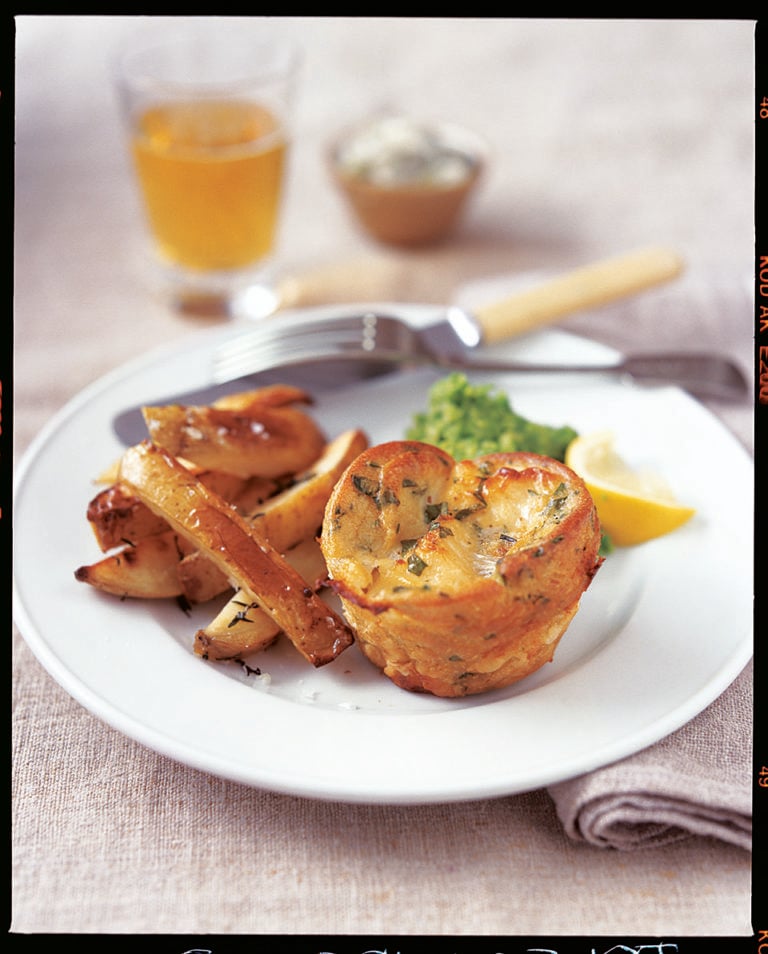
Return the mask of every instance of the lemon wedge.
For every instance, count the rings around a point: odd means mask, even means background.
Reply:
[[[610,432],[598,432],[577,437],[568,445],[564,462],[583,479],[594,501],[603,530],[615,546],[633,546],[672,532],[691,518],[695,509],[679,504],[663,477],[655,473],[631,469],[616,451],[614,435]]]

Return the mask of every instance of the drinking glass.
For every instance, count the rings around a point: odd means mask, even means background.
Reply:
[[[215,28],[172,34],[146,41],[123,52],[118,61],[117,84],[135,170],[157,261],[161,268],[167,290],[177,307],[187,312],[255,317],[271,312],[275,308],[274,259],[290,136],[290,120],[300,54],[295,44],[285,39],[266,38],[245,28],[218,34]]]

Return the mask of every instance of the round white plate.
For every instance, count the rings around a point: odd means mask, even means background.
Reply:
[[[123,449],[110,427],[113,416],[126,407],[205,384],[211,345],[242,330],[232,326],[192,336],[185,346],[156,352],[94,383],[60,412],[33,443],[17,471],[14,520],[14,617],[32,651],[61,686],[100,719],[160,753],[222,777],[284,793],[354,802],[417,803],[474,799],[527,791],[579,775],[638,751],[680,727],[715,699],[747,664],[752,652],[752,459],[730,433],[698,403],[675,387],[645,388],[610,378],[471,376],[505,387],[517,412],[552,425],[569,424],[581,432],[612,429],[625,459],[663,471],[680,499],[696,508],[696,516],[679,531],[642,546],[612,553],[598,573],[551,664],[510,689],[461,700],[444,700],[398,690],[353,647],[331,664],[315,671],[286,640],[249,661],[262,675],[248,675],[240,664],[205,662],[192,652],[193,633],[210,619],[219,604],[197,607],[187,616],[175,602],[121,601],[75,581],[73,570],[100,557],[85,515],[96,477]],[[421,370],[383,377],[320,394],[312,412],[330,437],[351,426],[364,426],[372,443],[399,438],[440,372]],[[560,331],[533,334],[504,347],[510,355],[529,358],[599,360],[613,353],[599,345]],[[435,312],[414,305],[405,311],[418,324]]]

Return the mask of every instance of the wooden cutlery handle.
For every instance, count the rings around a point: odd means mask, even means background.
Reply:
[[[564,316],[593,307],[600,306],[672,279],[683,271],[683,260],[675,251],[661,247],[651,247],[604,260],[570,271],[503,300],[473,309],[473,313],[483,330],[485,343],[491,343],[518,335],[556,321]]]

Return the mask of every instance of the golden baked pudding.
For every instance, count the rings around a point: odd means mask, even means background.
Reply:
[[[497,453],[460,463],[435,446],[415,441],[392,441],[365,450],[345,471],[328,501],[320,540],[332,587],[337,593],[364,654],[401,688],[454,698],[506,686],[528,676],[550,659],[603,559],[598,556],[601,535],[594,504],[581,479],[561,462],[531,453]]]

